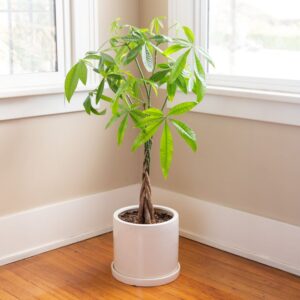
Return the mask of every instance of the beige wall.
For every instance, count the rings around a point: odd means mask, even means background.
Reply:
[[[293,224],[300,225],[300,137],[300,128],[291,126],[253,121],[243,119],[229,118],[197,113],[190,113],[183,118],[197,133],[200,148],[196,154],[192,153],[181,140],[175,137],[175,146],[174,159],[169,178],[166,182],[162,177],[159,165],[159,146],[157,142],[154,146],[154,154],[152,180],[152,184],[178,192],[223,205],[279,220]],[[159,0],[153,1],[141,0],[141,16],[142,24],[146,25],[153,16],[167,15],[167,0]]]
[[[175,147],[174,160],[169,179],[163,180],[160,173],[158,155],[158,144],[154,144],[154,154],[152,180],[153,184],[205,200],[294,224],[300,225],[300,187],[299,183],[300,173],[300,128],[296,127],[194,113],[189,113],[184,119],[197,132],[199,143],[199,151],[194,155],[181,140],[175,139]],[[140,177],[139,157],[129,151],[130,141],[120,148],[116,146],[115,135],[103,129],[105,119],[88,117],[83,113],[70,114],[1,122],[0,129],[0,215],[102,191],[138,182]],[[153,16],[167,15],[167,0],[101,0],[100,7],[101,26],[100,30],[103,41],[108,35],[110,22],[117,17],[135,24],[148,25]]]
[[[81,112],[69,114],[0,122],[0,216],[30,208],[107,190],[136,183],[139,177],[139,168],[136,155],[130,152],[131,137],[121,148],[116,145],[116,132],[103,129],[108,117],[90,117]],[[100,17],[101,23],[100,34],[103,41],[108,37],[111,22],[119,16],[125,22],[129,22],[137,25],[140,21],[138,12],[139,6],[138,0],[100,0]]]
[[[0,215],[77,197],[132,184],[137,182],[137,167],[136,158],[130,151],[129,141],[121,147],[117,147],[115,129],[103,130],[107,117],[90,117],[81,112],[61,115],[42,117],[12,121],[0,122],[0,138],[1,142],[0,153],[0,180],[1,190]]]

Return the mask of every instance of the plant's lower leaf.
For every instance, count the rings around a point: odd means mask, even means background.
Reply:
[[[214,68],[215,66],[213,62],[212,59],[208,53],[203,49],[200,47],[196,47],[196,49],[199,53],[201,55],[207,60],[209,64],[211,64]]]
[[[193,109],[197,104],[197,102],[184,102],[177,105],[176,105],[169,110],[168,116],[177,115],[183,114]]]
[[[188,92],[188,80],[186,79],[181,75],[180,75],[175,82],[176,84],[183,93],[187,94]]]
[[[172,54],[177,52],[183,49],[187,48],[187,46],[184,46],[179,44],[175,44],[171,46],[166,49],[163,53],[164,55],[168,57],[169,56]]]
[[[105,79],[103,78],[97,90],[96,97],[96,104],[98,104],[100,100],[104,90],[105,83]]]
[[[195,61],[195,74],[199,80],[200,80],[203,85],[205,85],[205,72],[200,61],[200,60],[196,54],[194,55]]]
[[[143,111],[143,115],[146,116],[144,115],[154,116],[161,117],[163,116],[163,112],[161,110],[154,107],[153,107],[151,108],[150,108],[146,110]]]
[[[177,131],[180,135],[195,153],[196,149],[197,151],[197,146],[196,135],[194,131],[184,123],[178,120],[170,119],[172,120],[170,120],[175,127]]]
[[[126,129],[127,129],[128,123],[128,115],[127,113],[121,122],[118,130],[118,144],[120,145],[123,141]]]
[[[160,161],[162,172],[164,177],[167,178],[171,164],[173,156],[173,140],[170,128],[169,127],[167,122],[166,120],[163,130],[160,142]]]
[[[190,50],[190,49],[187,51],[177,59],[172,67],[172,70],[170,75],[169,82],[172,83],[176,80],[183,71],[186,65],[188,54],[189,56]]]
[[[96,109],[92,106],[91,107],[91,112],[96,115],[100,116],[101,115],[105,115],[106,113],[106,109],[104,109],[101,111],[100,111]]]
[[[68,101],[68,103],[71,99],[77,87],[79,80],[85,85],[86,85],[87,79],[87,68],[84,62],[84,61],[81,60],[71,68],[66,77],[65,82],[65,94]]]
[[[142,130],[135,140],[132,146],[132,151],[135,151],[142,145],[152,138],[162,123],[164,121],[160,121],[156,123],[146,128],[148,129],[146,130]]]
[[[174,97],[175,96],[177,87],[176,82],[173,83],[167,82],[167,89],[168,99],[171,101],[173,101]]]
[[[150,126],[154,123],[158,123],[158,122],[163,120],[163,117],[152,116],[148,116],[148,117],[143,118],[138,122],[137,127],[141,128],[142,129],[148,126]]]
[[[205,94],[206,88],[202,83],[197,77],[196,75],[195,78],[194,84],[193,89],[193,91],[192,89],[193,93],[197,96],[197,103],[200,103],[203,99]]]
[[[86,112],[86,114],[87,112],[90,116],[91,112],[92,103],[91,105],[91,99],[90,95],[89,95],[84,102],[83,105]]]

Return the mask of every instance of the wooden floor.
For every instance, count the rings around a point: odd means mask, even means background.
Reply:
[[[108,234],[75,244],[8,265],[0,267],[0,300],[19,299],[23,300],[32,299],[61,299],[65,300],[72,299],[156,299],[163,300],[174,299],[274,299],[287,300],[300,299],[300,278],[289,274],[215,249],[183,238],[180,241],[180,260],[182,267],[182,271],[178,280],[168,285],[152,288],[137,288],[122,284],[113,279],[110,270],[110,264],[112,260],[112,234]]]

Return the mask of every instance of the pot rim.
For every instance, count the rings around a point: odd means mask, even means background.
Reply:
[[[130,206],[124,207],[119,209],[114,212],[113,216],[114,220],[118,221],[120,223],[124,224],[128,226],[141,227],[159,227],[168,225],[174,222],[178,219],[178,212],[175,210],[171,208],[165,206],[159,205],[154,205],[155,208],[159,208],[160,209],[165,210],[173,215],[171,219],[167,221],[161,223],[149,224],[139,224],[127,222],[119,218],[119,214],[125,211],[138,208],[138,205],[132,205]]]

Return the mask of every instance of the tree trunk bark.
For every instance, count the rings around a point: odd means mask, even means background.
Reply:
[[[150,173],[151,153],[152,141],[151,139],[145,143],[144,148],[144,159],[143,166],[142,185],[141,187],[139,203],[138,218],[140,224],[148,224],[155,223],[154,210],[154,208],[151,199],[151,192]]]

